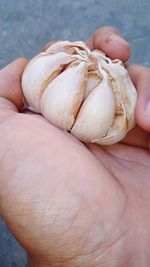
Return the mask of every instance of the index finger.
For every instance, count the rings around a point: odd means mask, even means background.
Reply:
[[[106,55],[112,59],[119,59],[125,62],[129,59],[131,55],[131,51],[128,43],[123,37],[121,33],[115,28],[110,26],[106,26],[97,30],[90,36],[86,42],[89,47],[93,50],[94,49],[98,49],[103,51]]]

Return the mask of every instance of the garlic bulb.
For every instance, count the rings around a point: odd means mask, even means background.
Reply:
[[[39,54],[28,63],[24,71],[22,78],[22,89],[26,100],[30,108],[34,111],[40,113],[51,122],[59,127],[68,131],[81,140],[85,142],[90,142],[105,145],[113,144],[123,139],[129,130],[135,126],[134,112],[137,96],[136,91],[122,62],[118,60],[112,60],[106,56],[103,52],[96,50],[92,51],[82,42],[59,41],[49,47],[46,51]]]

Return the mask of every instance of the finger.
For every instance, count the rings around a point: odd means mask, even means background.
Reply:
[[[23,95],[21,87],[21,79],[23,71],[27,63],[27,60],[23,58],[19,58],[11,63],[5,67],[0,71],[0,108],[3,108],[3,110],[6,104],[7,108],[10,107],[11,110],[14,110],[15,105],[19,110],[23,105]]]
[[[128,65],[127,68],[131,78],[134,84],[137,89],[138,96],[135,114],[137,123],[141,128],[149,132],[150,132],[150,69],[142,66],[132,65]]]
[[[55,43],[57,42],[55,41],[51,41],[47,43],[46,43],[42,50],[44,52],[45,51],[51,46]]]
[[[145,131],[144,131],[140,128],[139,127],[135,127],[135,128],[128,132],[127,136],[122,140],[124,141],[121,141],[121,143],[130,145],[138,147],[145,148],[147,149],[149,144],[149,133]]]
[[[115,59],[117,58],[125,62],[130,58],[131,54],[130,48],[128,42],[126,41],[125,40],[122,35],[116,28],[110,26],[106,26],[99,29],[90,37],[89,38],[86,42],[89,47],[93,50],[94,49],[99,49],[103,51],[106,55],[113,59]]]

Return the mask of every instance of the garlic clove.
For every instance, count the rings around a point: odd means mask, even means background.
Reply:
[[[33,58],[27,66],[24,71],[22,78],[22,88],[24,95],[27,100],[28,104],[33,108],[31,109],[37,112],[40,112],[39,102],[42,94],[47,87],[50,82],[62,71],[64,67],[74,61],[75,59],[67,54],[63,52],[58,53],[54,55],[50,55],[45,52],[41,53],[37,56],[38,57]]]
[[[86,97],[90,94],[93,89],[99,85],[102,80],[102,76],[100,76],[100,74],[96,71],[91,71],[87,73],[86,78],[86,83],[85,88],[84,99],[84,101]]]
[[[124,110],[123,114],[117,115],[115,117],[113,124],[109,129],[106,136],[103,137],[99,139],[92,140],[92,143],[96,143],[102,145],[107,145],[114,144],[120,141],[124,138],[127,133],[127,129],[126,112],[124,106],[123,109]]]
[[[124,105],[125,105],[127,119],[128,125],[128,130],[132,129],[135,125],[135,109],[137,98],[137,92],[127,72],[126,70],[126,76],[122,82],[124,84],[122,85],[124,89],[126,92],[127,97],[128,101],[125,101]]]
[[[84,89],[85,77],[87,66],[85,62],[81,62],[81,63],[68,68],[62,73],[57,76],[49,85],[46,89],[43,94],[40,102],[41,112],[47,119],[56,125],[66,130],[70,130],[75,120],[75,118],[82,102],[84,94]]]
[[[92,142],[99,144],[104,145],[114,144],[122,140],[130,129],[132,129],[135,125],[134,113],[135,109],[136,102],[137,96],[136,90],[131,81],[127,71],[120,63],[117,59],[114,63],[108,64],[104,64],[103,66],[109,75],[113,87],[115,99],[115,118],[113,124],[107,133],[107,135],[102,138],[93,140]]]
[[[111,126],[113,122],[115,114],[115,106],[114,95],[108,75],[105,73],[103,73],[103,79],[99,85],[91,91],[91,92],[87,97],[81,107],[77,117],[74,125],[71,131],[71,133],[77,137],[81,140],[86,142],[90,142],[94,139],[98,139],[106,135],[107,132]]]
[[[111,78],[112,84],[114,90],[116,102],[116,114],[119,114],[120,110],[121,108],[122,110],[122,104],[120,103],[123,103],[124,108],[126,112],[127,126],[128,130],[132,129],[135,125],[135,107],[137,99],[137,93],[135,88],[132,82],[126,69],[121,65],[119,61],[115,63],[105,65],[105,67],[109,74]]]

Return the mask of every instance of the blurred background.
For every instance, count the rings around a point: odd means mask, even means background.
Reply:
[[[144,0],[77,0],[73,1],[69,0],[21,0],[0,0],[0,68],[1,68],[16,58],[22,56],[30,58],[40,51],[46,42],[50,40],[84,40],[93,32],[98,28],[107,25],[111,25],[117,27],[124,35],[130,44],[133,51],[131,61],[138,64],[149,66],[150,64],[150,0]],[[0,267],[26,267],[27,263],[25,251],[20,246],[9,231],[1,218],[0,223]]]

